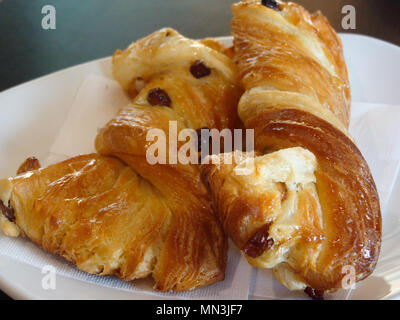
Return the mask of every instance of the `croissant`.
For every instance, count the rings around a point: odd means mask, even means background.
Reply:
[[[73,262],[82,270],[96,274],[115,274],[128,281],[149,275],[156,262],[154,258],[161,249],[163,238],[167,233],[172,216],[171,212],[152,185],[138,176],[134,171],[117,159],[92,154],[72,158],[48,167],[22,173],[16,177],[2,180],[0,185],[2,205],[8,207],[12,215],[8,217],[10,221],[16,221],[15,232],[8,235],[16,235],[20,232],[45,250],[60,255]]]
[[[60,255],[75,263],[81,270],[102,275],[113,274],[127,281],[152,275],[156,291],[192,290],[224,279],[227,251],[227,241],[213,208],[210,196],[200,179],[200,170],[197,164],[174,163],[169,151],[184,145],[185,141],[175,141],[170,133],[170,124],[174,124],[177,131],[186,128],[196,129],[204,127],[221,129],[237,127],[239,121],[235,111],[240,92],[236,84],[236,66],[224,52],[226,49],[208,40],[204,43],[188,39],[171,29],[162,29],[134,43],[124,51],[117,51],[113,57],[113,75],[134,100],[125,107],[98,133],[95,143],[98,154],[82,156],[42,169],[35,170],[1,182],[0,191],[3,212],[9,219],[3,223],[3,230],[14,236],[19,231],[46,250]],[[148,151],[155,143],[147,138],[154,130],[165,132],[167,163],[152,163],[148,158]],[[189,137],[189,147],[196,149],[198,141]],[[13,220],[16,224],[14,230],[10,226]]]
[[[235,58],[238,65],[240,81],[245,91],[239,102],[238,109],[239,116],[247,129],[254,129],[255,154],[238,152],[231,155],[231,163],[224,163],[221,155],[211,157],[212,162],[202,166],[203,179],[212,192],[218,213],[225,231],[245,254],[250,264],[263,268],[272,268],[275,277],[290,290],[304,289],[315,298],[321,297],[324,290],[333,291],[341,287],[348,270],[354,270],[354,281],[362,280],[373,271],[379,255],[381,240],[381,215],[377,190],[367,163],[349,135],[350,94],[348,77],[340,40],[321,12],[311,15],[301,5],[270,0],[266,1],[244,1],[233,5],[232,29],[234,40]],[[240,175],[239,170],[245,167],[252,168],[247,175]]]

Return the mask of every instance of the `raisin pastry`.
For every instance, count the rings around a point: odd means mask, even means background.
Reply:
[[[162,248],[162,242],[167,232],[172,216],[171,212],[152,185],[140,177],[130,168],[117,159],[91,154],[72,158],[45,168],[29,171],[0,182],[2,213],[8,212],[8,228],[3,228],[7,235],[15,236],[21,233],[47,251],[58,254],[71,261],[79,268],[90,273],[105,275],[114,274],[125,280],[131,280],[149,275],[155,267],[157,256]],[[15,222],[12,229],[10,222]]]
[[[220,218],[226,232],[246,255],[252,265],[263,268],[271,268],[279,281],[292,290],[304,289],[316,298],[321,297],[323,290],[333,290],[342,287],[342,280],[349,267],[355,271],[355,281],[359,281],[371,274],[377,262],[381,241],[381,212],[376,187],[367,164],[348,133],[350,109],[350,94],[348,77],[340,40],[322,13],[310,14],[298,4],[276,1],[248,1],[234,4],[232,27],[236,60],[238,65],[241,83],[245,90],[238,106],[239,116],[247,129],[254,129],[256,157],[238,152],[231,163],[207,164],[202,167],[204,181],[210,186]],[[254,170],[248,175],[240,175],[237,170],[248,165],[253,160]],[[217,160],[222,157],[212,156]]]
[[[127,281],[152,275],[156,291],[192,290],[224,279],[227,251],[227,241],[213,208],[210,196],[201,181],[199,165],[175,163],[171,145],[178,148],[186,143],[170,137],[170,123],[178,131],[185,128],[235,128],[239,122],[235,111],[240,92],[236,84],[236,65],[223,53],[225,49],[209,40],[204,44],[184,37],[172,29],[162,29],[133,44],[125,51],[117,51],[113,57],[113,73],[115,78],[132,97],[132,103],[121,110],[99,133],[96,139],[97,154],[82,156],[42,169],[35,170],[0,182],[3,218],[3,230],[14,236],[20,232],[46,250],[60,255],[75,263],[81,270],[102,275],[113,274]],[[153,130],[165,133],[167,163],[153,163],[147,156],[147,151],[155,142],[147,139]],[[189,137],[189,147],[196,150],[197,137]]]
[[[170,129],[170,125],[175,126],[178,133],[187,128],[197,130],[203,128],[232,129],[241,125],[236,114],[237,101],[241,93],[236,84],[236,67],[232,61],[218,50],[213,50],[210,45],[203,45],[198,42],[185,38],[172,29],[163,29],[135,43],[122,52],[116,52],[113,58],[114,78],[134,97],[131,104],[122,109],[99,133],[96,139],[96,149],[100,154],[118,157],[128,164],[143,177],[151,181],[170,202],[177,211],[183,209],[182,202],[193,205],[193,211],[206,206],[202,201],[209,196],[201,181],[199,167],[191,163],[185,164],[176,157],[186,142],[174,136]],[[148,158],[148,149],[152,143],[145,139],[155,130],[162,130],[165,135],[165,163],[152,163]],[[194,137],[192,147],[196,147],[197,137]],[[139,81],[141,88],[137,88]]]

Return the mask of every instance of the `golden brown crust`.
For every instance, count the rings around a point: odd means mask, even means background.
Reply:
[[[201,207],[181,202],[180,208],[174,206],[153,186],[120,161],[114,158],[93,154],[72,158],[46,168],[32,171],[14,178],[7,179],[10,188],[8,199],[3,198],[15,211],[16,223],[20,232],[47,251],[60,255],[76,264],[78,268],[90,273],[101,275],[115,275],[127,281],[152,275],[155,281],[155,289],[162,291],[177,290],[175,291],[190,290],[224,279],[227,246],[225,237],[213,212],[209,207],[209,201],[203,199]]]
[[[121,110],[98,134],[95,144],[100,155],[90,155],[73,158],[61,163],[0,182],[0,197],[4,200],[10,199],[16,213],[16,223],[24,234],[46,250],[60,255],[75,263],[81,270],[102,275],[113,274],[125,280],[131,280],[152,275],[156,290],[165,291],[174,290],[178,291],[195,289],[224,279],[227,250],[227,241],[218,219],[213,209],[210,197],[201,181],[199,167],[194,164],[150,164],[146,156],[147,149],[155,142],[145,138],[152,129],[163,130],[169,143],[169,121],[177,121],[177,132],[184,128],[234,128],[241,124],[235,111],[240,92],[236,84],[236,71],[234,63],[224,54],[222,46],[215,50],[196,41],[185,38],[172,29],[163,29],[133,44],[126,51],[117,51],[113,57],[113,73],[115,78],[133,98],[132,103]],[[199,70],[192,70],[191,65],[195,64],[200,65]],[[178,147],[186,143],[179,142]]]
[[[38,159],[34,157],[29,157],[21,164],[17,171],[17,175],[24,173],[28,171],[35,170],[40,168],[40,164]]]
[[[125,65],[137,63],[129,58],[134,55],[145,60],[152,56],[153,63],[157,64],[151,72],[145,68],[135,68],[130,77],[134,79],[140,78],[145,80],[144,88],[138,92],[131,104],[125,108],[100,131],[96,139],[96,148],[99,153],[119,157],[156,188],[174,214],[176,221],[171,227],[171,231],[165,242],[165,250],[161,256],[159,266],[155,268],[153,276],[158,282],[157,289],[164,290],[177,282],[186,287],[196,287],[223,279],[226,255],[226,241],[212,208],[209,196],[200,179],[200,173],[197,165],[170,164],[169,151],[169,122],[177,122],[177,132],[185,128],[198,129],[203,127],[223,129],[238,127],[239,121],[234,111],[240,92],[235,83],[235,65],[221,53],[210,50],[215,44],[204,46],[184,38],[172,29],[164,29],[147,37],[144,47],[141,41],[114,57],[114,70],[123,70]],[[146,141],[146,137],[152,129],[159,129],[165,132],[167,164],[149,164],[146,153],[151,142]],[[212,70],[209,75],[198,78],[191,73],[191,67],[197,60],[191,58],[194,45],[197,53],[196,59]],[[160,88],[169,99],[168,106],[152,105],[147,98],[154,88]],[[175,61],[172,65],[169,55],[162,56],[158,51],[158,46],[164,48],[163,40],[172,47],[179,47],[181,60]],[[116,80],[124,86],[124,78],[115,71]],[[180,142],[176,145],[178,150],[185,142]],[[207,270],[219,270],[212,275]],[[217,50],[223,51],[220,45]],[[223,62],[223,68],[219,67]]]
[[[126,280],[144,277],[151,273],[156,263],[160,244],[165,236],[171,217],[171,212],[152,186],[137,176],[132,170],[117,159],[92,154],[69,159],[63,162],[13,178],[8,179],[11,185],[10,202],[15,211],[16,222],[21,231],[34,242],[48,251],[60,255],[76,264],[81,270],[100,275],[114,274]],[[145,267],[143,261],[146,254],[152,259]]]
[[[301,146],[313,152],[318,160],[318,166],[316,172],[318,196],[323,212],[324,228],[326,235],[317,264],[313,269],[295,270],[303,276],[311,287],[319,289],[331,289],[341,285],[340,281],[343,276],[342,267],[350,265],[355,267],[358,281],[369,275],[375,267],[379,254],[381,235],[381,222],[379,201],[375,184],[367,164],[359,151],[351,140],[323,120],[294,109],[266,113],[261,117],[246,120],[246,127],[255,129],[256,148],[272,150],[283,147]]]
[[[263,86],[278,90],[301,93],[312,97],[319,101],[322,107],[329,109],[342,123],[348,126],[350,117],[350,91],[347,70],[343,57],[341,41],[320,14],[312,16],[302,7],[293,3],[282,3],[280,12],[277,12],[252,1],[238,3],[233,6],[234,17],[232,24],[236,57],[243,86],[248,90],[252,88]]]
[[[224,229],[238,247],[246,254],[247,258],[252,265],[265,268],[280,268],[284,262],[292,265],[294,257],[302,256],[302,264],[307,266],[315,261],[315,255],[325,236],[321,209],[318,201],[314,173],[316,166],[316,160],[313,154],[302,148],[289,148],[265,155],[254,157],[250,154],[246,154],[236,151],[233,164],[223,163],[223,155],[219,156],[220,165],[211,163],[202,165],[202,176],[212,192]],[[247,168],[251,170],[245,174],[240,174],[239,169]],[[253,162],[253,167],[248,165]],[[295,266],[299,265],[296,260]]]
[[[177,132],[185,128],[197,129],[205,127],[222,129],[239,127],[240,123],[234,111],[241,92],[236,85],[236,66],[222,53],[224,49],[209,40],[204,45],[185,38],[172,29],[164,29],[147,37],[114,56],[113,61],[115,78],[123,87],[128,88],[125,84],[139,78],[144,80],[144,87],[137,93],[131,105],[126,107],[100,131],[96,139],[96,148],[99,153],[119,157],[156,188],[174,214],[176,221],[171,227],[171,232],[165,241],[165,250],[152,276],[158,281],[157,289],[164,290],[177,282],[187,287],[194,287],[215,282],[223,278],[226,255],[226,241],[214,214],[208,194],[201,181],[198,166],[189,164],[149,164],[146,153],[151,142],[146,141],[146,137],[152,129],[160,129],[165,133],[167,145],[166,151],[167,163],[171,162],[169,155],[170,147],[169,124],[174,121],[177,125]],[[158,87],[168,99],[166,106],[152,105],[153,100],[148,100],[149,94]],[[191,66],[200,61],[209,72],[204,76],[192,73]],[[173,57],[165,50],[169,47],[174,48],[174,53],[179,49],[178,56]],[[124,72],[128,67],[133,69],[128,78]],[[180,142],[176,145],[178,150],[185,142]],[[211,275],[207,269],[219,271]],[[152,68],[148,69],[146,65],[152,63]]]
[[[330,290],[341,287],[343,275],[342,266],[354,266],[357,280],[361,280],[372,272],[378,259],[381,240],[381,219],[379,202],[376,187],[367,164],[347,132],[350,112],[350,95],[347,71],[344,61],[341,42],[325,18],[319,13],[311,15],[298,4],[279,2],[280,10],[269,9],[252,0],[247,0],[234,5],[232,27],[235,49],[235,58],[239,67],[240,79],[246,91],[239,103],[239,115],[246,128],[255,130],[255,148],[264,155],[265,162],[276,155],[267,153],[287,148],[301,147],[312,152],[316,158],[316,165],[313,171],[315,181],[300,185],[302,189],[296,191],[295,204],[296,221],[291,223],[298,226],[302,236],[292,233],[285,239],[288,251],[274,256],[283,241],[279,237],[284,231],[275,232],[274,225],[280,225],[274,217],[283,215],[288,202],[286,192],[272,184],[258,192],[258,183],[251,193],[245,191],[258,177],[241,181],[235,174],[232,165],[203,165],[204,179],[212,191],[225,230],[240,249],[265,226],[271,224],[266,239],[271,238],[275,243],[259,257],[249,258],[249,262],[257,266],[273,268],[278,279],[291,289],[304,289],[306,285],[315,289]],[[276,171],[278,166],[266,167],[260,164],[257,171]],[[276,180],[268,178],[262,180],[264,184]]]

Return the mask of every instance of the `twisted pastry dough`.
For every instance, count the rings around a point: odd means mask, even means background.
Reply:
[[[302,289],[310,287],[316,290],[332,290],[340,287],[347,266],[354,268],[356,281],[361,280],[372,272],[378,259],[381,240],[381,217],[377,190],[367,164],[347,132],[350,110],[350,95],[348,78],[340,41],[324,16],[320,13],[311,15],[298,4],[269,1],[265,1],[266,7],[257,1],[243,1],[233,6],[232,32],[234,37],[235,57],[238,63],[241,83],[246,90],[239,103],[238,113],[246,128],[255,130],[255,147],[259,155],[254,158],[248,154],[240,154],[232,165],[203,165],[204,180],[211,188],[224,229],[239,248],[245,252],[250,263],[258,267],[272,268],[277,279],[290,289]],[[254,160],[254,171],[248,176],[237,175],[237,169],[247,165],[249,160]]]
[[[156,290],[190,290],[222,280],[225,272],[227,244],[223,231],[212,208],[210,197],[201,181],[199,167],[194,164],[150,164],[146,158],[146,151],[153,143],[145,138],[152,128],[166,132],[167,152],[174,141],[169,135],[169,121],[176,121],[178,130],[185,128],[232,128],[236,126],[238,119],[234,112],[240,94],[236,85],[235,65],[223,52],[224,48],[208,40],[204,44],[185,38],[172,29],[163,29],[133,44],[126,51],[117,51],[113,57],[113,73],[115,78],[134,98],[131,104],[122,109],[99,133],[96,139],[96,147],[100,155],[89,155],[73,158],[47,168],[33,171],[0,182],[0,198],[3,202],[3,214],[12,213],[18,229],[10,227],[10,221],[3,222],[3,229],[12,236],[20,231],[46,250],[60,255],[72,261],[84,271],[104,275],[113,273],[126,281],[153,275]],[[178,148],[185,143],[179,140]]]
[[[0,182],[0,197],[3,204],[8,204],[12,209],[15,223],[14,230],[2,228],[9,235],[16,236],[20,232],[45,250],[60,255],[76,264],[79,268],[90,273],[103,275],[114,274],[125,280],[131,280],[149,275],[155,263],[153,251],[160,250],[162,235],[166,233],[171,217],[171,212],[152,186],[119,160],[94,154],[72,158],[48,167],[26,172],[14,178],[5,179]]]
[[[197,262],[209,263],[218,258],[218,280],[221,279],[225,265],[225,257],[226,243],[220,231],[210,204],[209,194],[201,183],[199,167],[193,164],[172,163],[170,156],[171,147],[179,150],[185,142],[179,140],[175,146],[169,131],[170,121],[176,122],[178,132],[184,128],[198,129],[204,127],[221,129],[237,127],[238,123],[234,110],[240,93],[235,83],[235,65],[227,56],[195,41],[184,38],[172,29],[164,29],[137,42],[123,52],[118,52],[113,56],[114,74],[115,79],[134,96],[137,91],[138,78],[143,87],[130,105],[126,107],[99,132],[96,141],[96,149],[100,154],[116,156],[133,168],[139,175],[152,183],[174,213],[174,222],[164,243],[165,248],[159,262],[164,273],[159,272],[159,278],[164,278],[166,282],[175,281],[176,275],[182,272],[193,281],[199,281],[203,278],[210,278],[209,274],[202,275],[208,270],[203,266],[199,266]],[[166,135],[166,164],[150,164],[145,155],[151,143],[145,138],[152,129],[161,129]],[[196,69],[200,63],[200,70]]]

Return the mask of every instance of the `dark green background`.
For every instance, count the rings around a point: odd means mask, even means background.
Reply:
[[[79,0],[0,0],[0,91],[51,72],[84,62],[110,55],[118,48],[123,48],[135,40],[165,26],[174,27],[187,36],[195,38],[226,35],[230,33],[229,23],[231,16],[230,5],[236,0]],[[357,14],[357,28],[355,32],[380,38],[400,45],[400,0],[298,0],[312,11],[319,9],[328,17],[338,32],[342,32],[341,23],[341,8],[347,4],[355,5]],[[55,5],[57,26],[56,30],[43,30],[41,26],[42,15],[41,10],[45,4]],[[7,298],[0,290],[0,297]]]

